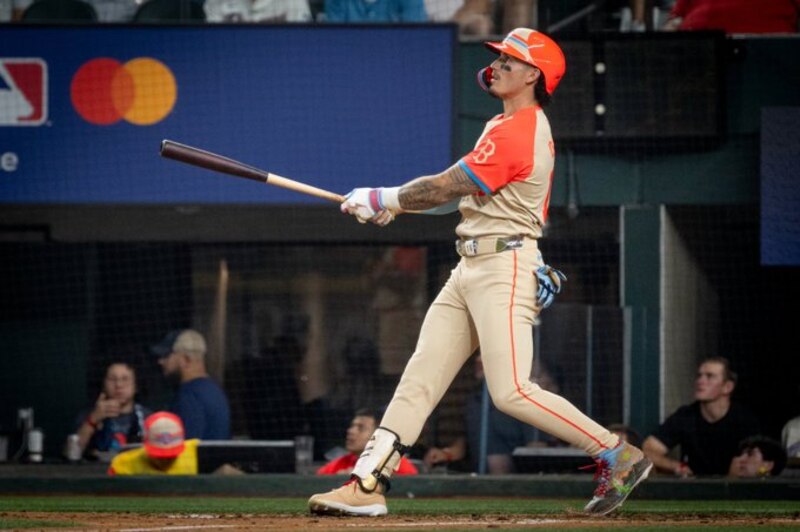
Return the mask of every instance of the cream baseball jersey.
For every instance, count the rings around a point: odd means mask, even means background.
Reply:
[[[463,217],[456,229],[458,236],[464,239],[521,235],[531,238],[541,238],[548,211],[555,156],[555,150],[549,123],[541,107],[533,106],[519,110],[509,117],[497,115],[487,123],[473,150],[457,163],[481,189],[479,193],[461,198],[459,209]]]

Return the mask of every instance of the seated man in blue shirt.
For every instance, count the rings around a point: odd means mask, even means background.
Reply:
[[[181,418],[185,427],[185,438],[190,439],[197,438],[203,440],[221,440],[230,439],[230,411],[227,397],[218,384],[211,379],[206,370],[205,357],[207,351],[206,342],[200,333],[191,329],[171,331],[159,344],[151,347],[152,353],[157,356],[165,377],[178,382],[179,386],[176,398],[170,410]]]

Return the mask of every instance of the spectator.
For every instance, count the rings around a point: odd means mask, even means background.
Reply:
[[[786,465],[787,459],[786,453],[779,442],[767,437],[758,435],[746,438],[739,445],[739,454],[732,459],[729,470],[729,477],[745,478],[774,476],[779,475]]]
[[[462,35],[485,37],[497,33],[507,33],[519,27],[537,27],[538,0],[465,0],[452,14],[451,19],[459,25],[459,30]],[[441,15],[439,10],[429,9],[428,13],[431,19],[440,20]],[[429,0],[428,5],[434,5],[439,4],[436,0]],[[437,15],[431,16],[432,11]]]
[[[107,367],[103,381],[102,389],[93,407],[80,413],[76,423],[79,445],[84,456],[91,459],[101,458],[101,453],[116,452],[125,444],[143,441],[144,420],[151,411],[135,402],[136,386],[136,376],[134,368],[126,362],[114,362]]]
[[[0,0],[0,22],[12,22],[19,21],[24,11],[34,0]]]
[[[133,17],[142,1],[132,0],[84,0],[94,8],[97,14],[98,21],[102,23],[111,22],[128,22],[132,21]]]
[[[413,351],[415,344],[415,336],[422,324],[425,312],[427,272],[426,267],[427,255],[426,248],[419,246],[390,246],[378,257],[366,265],[372,291],[371,309],[377,318],[376,361],[379,365],[376,371],[382,375],[395,377],[401,374],[408,360],[408,353]],[[386,383],[376,383],[380,388],[386,387]],[[359,403],[361,404],[385,404],[382,402]]]
[[[359,409],[352,420],[350,426],[347,430],[345,444],[346,454],[327,463],[317,471],[317,475],[350,474],[360,455],[365,448],[371,436],[377,427],[378,414],[368,409]],[[396,472],[399,475],[414,475],[418,474],[417,468],[407,458],[403,457]]]
[[[170,331],[160,343],[151,347],[151,352],[157,356],[165,377],[179,384],[177,396],[170,410],[180,417],[185,427],[186,438],[197,438],[205,440],[222,440],[230,438],[230,410],[226,395],[217,383],[208,375],[205,364],[205,357],[207,350],[205,339],[199,332],[189,329]]]
[[[456,438],[453,442],[448,445],[441,447],[434,446],[429,448],[425,453],[423,461],[427,468],[432,468],[438,465],[446,465],[464,460],[467,456],[467,443],[464,435]]]
[[[207,22],[271,22],[275,23],[294,22],[311,22],[312,16],[308,0],[205,0],[204,7]]]
[[[342,414],[343,425],[338,429],[336,441],[340,440],[341,429],[349,423],[351,413],[363,405],[384,404],[391,398],[391,391],[387,391],[386,378],[380,371],[380,359],[376,343],[369,338],[353,334],[347,337],[340,355],[333,360],[331,372],[333,385],[325,400],[328,409],[336,410]]]
[[[133,449],[119,453],[113,460],[108,470],[108,475],[194,475],[198,473],[197,449],[199,440],[195,439],[185,440],[183,424],[180,419],[172,413],[161,411],[150,415],[145,421],[144,443],[142,448]]]
[[[502,0],[501,6],[502,12],[500,33],[508,33],[519,27],[532,27],[534,28],[538,26],[538,0]]]
[[[643,32],[647,30],[647,5],[653,2],[650,0],[628,0],[627,6],[621,8],[619,13],[620,17],[620,26],[619,28],[621,32]]]
[[[203,5],[207,22],[221,23],[219,22],[230,23],[247,22],[252,20],[252,0],[205,0]]]
[[[681,407],[674,413],[650,436],[645,440],[643,450],[659,470],[681,476],[698,475],[724,475],[728,473],[731,459],[736,456],[738,443],[746,437],[760,432],[758,421],[751,411],[730,400],[738,377],[731,369],[727,359],[720,357],[711,357],[700,363],[695,384],[695,402]],[[676,460],[668,456],[670,449],[680,445],[682,460]]]
[[[241,402],[249,436],[254,439],[292,439],[295,435],[306,431],[306,418],[297,387],[297,374],[298,366],[303,354],[303,349],[296,337],[291,334],[280,334],[274,338],[269,346],[265,346],[257,357],[246,357],[241,361],[243,386],[239,390],[245,392]]]
[[[671,11],[665,30],[723,30],[727,33],[796,33],[798,28],[798,12],[800,8],[800,0],[762,0],[758,1],[748,0],[677,0]]]
[[[255,22],[264,22],[279,23],[288,22],[292,23],[311,22],[312,18],[311,9],[308,0],[253,0],[252,9],[252,20]]]
[[[325,0],[325,21],[333,23],[373,23],[390,22],[394,23],[401,22],[426,22],[427,18],[423,0]]]
[[[440,23],[449,22],[453,21],[454,14],[462,7],[464,0],[424,0],[424,6],[428,21]]]
[[[470,36],[485,37],[495,32],[494,12],[494,0],[465,0],[452,17],[453,22],[458,24],[460,34]]]
[[[799,416],[792,419],[785,424],[782,430],[782,443],[788,456],[792,458],[800,458],[800,416]]]

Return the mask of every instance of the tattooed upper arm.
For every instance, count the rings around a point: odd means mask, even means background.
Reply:
[[[402,186],[399,195],[399,199],[401,207],[408,210],[426,210],[444,204],[454,199],[480,191],[480,187],[469,177],[459,165],[455,164],[442,173],[432,176],[424,176],[416,179]]]

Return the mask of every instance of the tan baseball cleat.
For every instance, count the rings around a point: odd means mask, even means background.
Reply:
[[[653,466],[652,462],[646,458],[641,450],[634,446],[624,442],[614,448],[605,451],[598,456],[596,460],[598,468],[595,477],[599,482],[593,498],[585,507],[584,511],[592,515],[606,515],[619,508],[637,485],[647,478]]]
[[[380,487],[371,493],[364,491],[357,480],[353,478],[344,485],[327,493],[313,495],[308,502],[309,509],[312,514],[321,515],[354,516],[382,516],[388,513],[384,496],[380,492]]]

